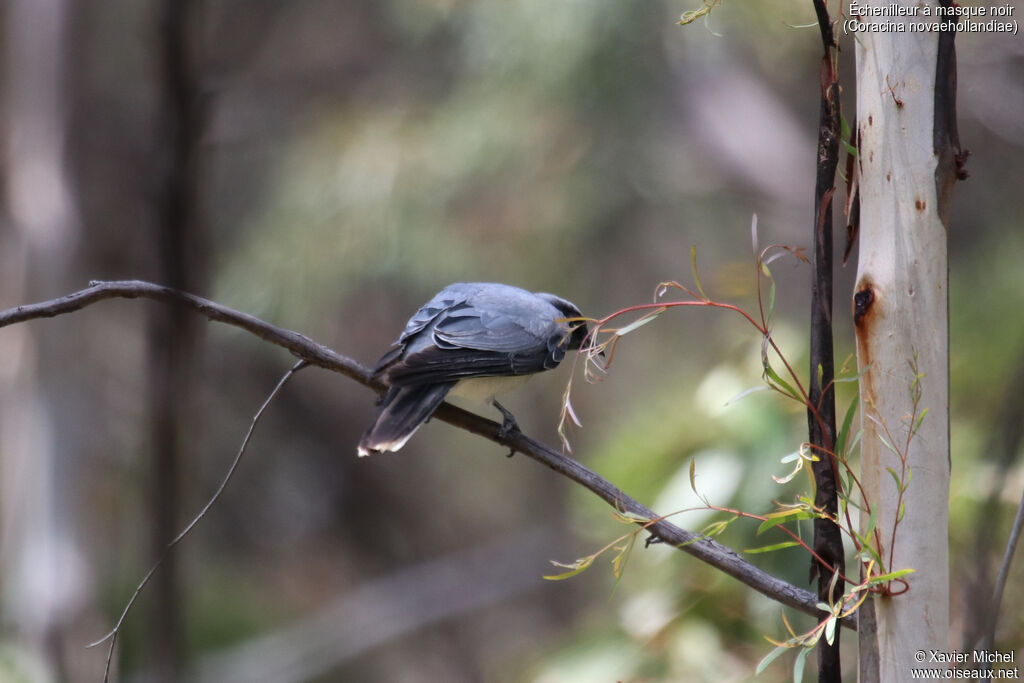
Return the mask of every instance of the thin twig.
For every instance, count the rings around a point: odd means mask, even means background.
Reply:
[[[993,593],[991,606],[989,610],[989,627],[984,635],[987,640],[986,646],[990,648],[994,640],[994,635],[1004,591],[1013,557],[1024,526],[1024,495],[1022,495],[1004,554]]]
[[[300,370],[308,365],[307,360],[301,360],[288,370],[268,396],[253,417],[247,432],[234,459],[217,489],[199,512],[183,530],[172,540],[168,543],[161,554],[138,585],[111,631],[103,637],[87,646],[91,648],[109,640],[109,644],[103,681],[107,683],[113,654],[119,632],[129,612],[144,588],[171,551],[196,525],[207,513],[219,498],[234,474],[250,442],[256,426],[265,410],[289,379]]]
[[[974,577],[967,590],[965,599],[971,601],[986,600],[995,594],[988,558],[994,555],[998,525],[992,523],[999,513],[1003,491],[1009,478],[1008,473],[1018,460],[1024,438],[1024,396],[1018,389],[1024,382],[1024,354],[1015,362],[1015,369],[1008,377],[1003,394],[998,403],[999,411],[988,430],[988,439],[981,452],[988,454],[994,468],[993,482],[986,499],[979,507],[974,525],[975,544],[971,555]],[[995,618],[998,613],[997,609],[989,610],[978,610],[965,621],[962,643],[984,649],[983,643],[991,643],[994,639]]]
[[[287,349],[310,364],[338,372],[378,392],[383,391],[383,385],[373,379],[370,370],[353,360],[339,354],[298,333],[274,326],[250,315],[236,311],[206,299],[143,281],[122,281],[118,282],[93,282],[89,288],[52,300],[0,311],[0,327],[28,320],[51,317],[78,310],[102,300],[114,298],[147,298],[188,306],[210,319],[241,328],[271,343]],[[514,450],[541,463],[586,488],[618,510],[635,513],[639,518],[653,519],[659,516],[595,473],[571,458],[518,432],[503,433],[501,424],[446,403],[433,414],[439,419]],[[773,576],[749,563],[731,549],[711,539],[705,539],[664,520],[650,526],[651,533],[667,544],[675,546],[784,605],[813,616],[818,616],[817,595]],[[841,625],[856,629],[856,620],[851,617],[841,620]]]

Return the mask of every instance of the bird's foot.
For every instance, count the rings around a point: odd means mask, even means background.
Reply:
[[[496,401],[492,401],[493,405],[501,412],[503,419],[502,425],[498,434],[499,438],[504,439],[520,431],[517,421],[510,411]]]

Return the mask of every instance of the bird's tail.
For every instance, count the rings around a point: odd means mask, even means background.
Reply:
[[[358,446],[358,456],[364,456],[382,452],[399,450],[414,433],[433,413],[454,385],[454,381],[450,383],[432,384],[398,387],[392,387],[384,397],[374,424],[364,434]]]

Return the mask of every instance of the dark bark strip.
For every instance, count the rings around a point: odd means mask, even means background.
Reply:
[[[196,4],[187,0],[163,0],[158,9],[160,43],[156,67],[159,86],[155,147],[157,151],[156,242],[158,248],[153,268],[160,280],[179,290],[204,290],[204,251],[196,207],[199,183],[198,154],[201,124],[199,116],[197,89],[190,62],[190,24]],[[182,454],[187,448],[186,438],[189,431],[188,396],[192,393],[193,369],[201,331],[198,320],[181,307],[166,307],[152,312],[149,322],[149,408],[151,423],[151,543],[154,557],[160,557],[179,524],[180,475]],[[185,648],[180,571],[174,554],[170,554],[155,579],[155,599],[151,617],[150,639],[156,680],[161,683],[180,680]]]
[[[841,135],[840,94],[836,71],[837,51],[830,18],[824,0],[813,0],[825,51],[821,63],[821,88],[813,228],[814,271],[812,285],[809,400],[808,415],[809,439],[813,452],[818,458],[813,467],[816,484],[815,506],[835,518],[838,509],[836,464],[832,456],[836,437],[832,316],[833,292],[833,224],[832,206]],[[837,602],[844,592],[843,581],[837,581],[831,595],[829,590],[835,571],[845,571],[841,532],[834,522],[817,518],[813,524],[815,552],[831,566],[812,560],[811,579],[817,578],[818,599],[826,603]],[[839,648],[839,629],[831,645],[822,638],[818,653],[818,683],[840,683],[842,678]]]
[[[957,86],[957,68],[955,44],[956,30],[948,29],[939,32],[934,98],[933,149],[939,160],[936,170],[936,186],[940,219],[948,229],[952,191],[956,180],[967,179],[966,161],[971,152],[961,149],[958,131],[956,108]],[[951,7],[953,0],[940,0],[940,6]],[[943,22],[944,26],[951,22]]]

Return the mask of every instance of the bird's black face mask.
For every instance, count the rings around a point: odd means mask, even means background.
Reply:
[[[572,328],[572,332],[564,346],[564,350],[578,350],[586,343],[589,332],[589,328],[585,321],[578,320],[583,317],[577,306],[565,299],[549,293],[538,293],[539,296],[545,299],[561,312],[567,320],[565,324]]]

